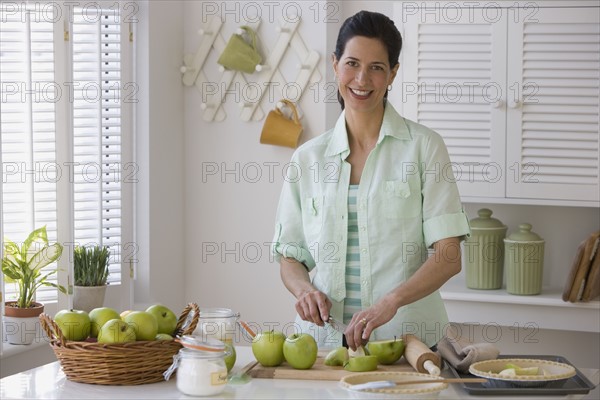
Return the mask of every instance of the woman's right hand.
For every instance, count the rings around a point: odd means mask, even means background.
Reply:
[[[307,291],[298,296],[295,306],[297,312],[302,319],[306,321],[312,322],[319,326],[324,326],[324,323],[328,321],[329,317],[329,312],[331,308],[332,304],[326,295],[315,289],[313,290]]]

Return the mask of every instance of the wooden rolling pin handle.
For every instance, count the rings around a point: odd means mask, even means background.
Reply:
[[[423,363],[424,370],[425,368],[431,376],[439,376],[441,372],[439,367],[432,362],[431,360],[428,360]]]

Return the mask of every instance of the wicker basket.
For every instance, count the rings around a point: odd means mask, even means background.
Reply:
[[[173,362],[173,357],[182,347],[178,342],[165,340],[147,341],[139,341],[121,344],[103,344],[95,342],[79,341],[67,341],[57,324],[47,314],[41,314],[40,318],[42,327],[50,340],[50,345],[53,349],[67,378],[72,381],[83,383],[110,385],[134,385],[159,382],[164,380],[163,374]],[[189,303],[178,319],[175,335],[192,334],[197,325],[200,312],[197,304]]]

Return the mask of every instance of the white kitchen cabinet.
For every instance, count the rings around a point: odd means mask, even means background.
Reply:
[[[600,94],[600,8],[597,2],[441,2],[402,2],[395,5],[395,21],[404,35],[400,72],[389,99],[401,109],[404,115],[437,131],[443,136],[449,151],[455,175],[465,201],[522,204],[599,206],[600,202],[599,102]]]

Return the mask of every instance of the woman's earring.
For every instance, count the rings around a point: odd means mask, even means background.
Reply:
[[[390,85],[392,84],[388,85],[387,90],[390,91],[392,90],[392,85]]]

